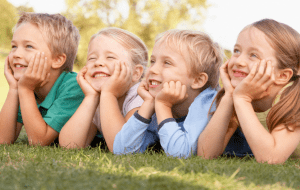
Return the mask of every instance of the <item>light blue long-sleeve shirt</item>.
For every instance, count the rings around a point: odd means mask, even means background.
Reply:
[[[150,120],[144,118],[136,112],[124,125],[120,132],[116,136],[114,141],[113,150],[114,154],[125,154],[139,152],[144,152],[147,148],[147,147],[159,142],[166,153],[168,155],[176,157],[182,157],[186,158],[197,153],[197,144],[199,136],[206,126],[209,120],[208,113],[213,100],[217,92],[215,89],[207,88],[197,96],[189,108],[187,116],[179,119],[169,118],[162,121],[158,126],[156,115],[155,113]],[[215,111],[215,106],[214,104],[211,111]]]

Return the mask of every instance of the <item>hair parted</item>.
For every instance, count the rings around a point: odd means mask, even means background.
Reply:
[[[36,26],[40,29],[46,40],[49,48],[52,54],[52,58],[62,54],[66,54],[66,61],[62,67],[63,71],[72,71],[74,62],[76,57],[80,36],[78,29],[74,26],[72,22],[65,17],[59,14],[35,13],[22,12],[18,21],[15,27],[16,28],[25,23],[30,23]]]
[[[130,55],[133,65],[142,65],[143,67],[143,73],[141,77],[142,78],[144,77],[144,73],[146,69],[148,62],[148,50],[145,44],[139,37],[132,33],[126,30],[119,28],[113,27],[109,27],[101,30],[97,33],[92,36],[90,42],[95,38],[98,36],[103,35],[111,38],[115,40],[119,43],[125,48],[127,49]]]
[[[223,61],[224,54],[222,50],[218,44],[213,42],[213,40],[206,34],[200,31],[186,30],[173,29],[162,33],[157,36],[155,42],[156,43],[161,40],[162,40],[181,54],[184,58],[186,62],[189,73],[191,77],[196,77],[199,73],[203,72],[208,75],[208,80],[206,84],[201,89],[205,89],[209,87],[214,88],[218,88],[219,74],[219,69]],[[184,50],[187,50],[188,54],[184,53]]]

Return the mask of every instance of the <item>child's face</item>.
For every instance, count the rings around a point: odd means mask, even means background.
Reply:
[[[270,60],[272,64],[275,68],[275,74],[277,69],[276,67],[277,61],[275,55],[275,51],[270,45],[265,34],[261,31],[254,27],[246,29],[239,34],[237,41],[234,47],[234,51],[232,56],[230,59],[228,66],[228,70],[231,81],[232,86],[235,88],[250,72],[255,63],[259,63],[263,59],[267,61]]]
[[[95,38],[90,42],[89,46],[86,66],[87,66],[88,70],[85,76],[86,79],[91,85],[95,90],[100,91],[102,86],[114,72],[114,67],[116,62],[126,62],[127,64],[131,64],[131,59],[129,54],[127,50],[119,43],[113,39],[104,35],[100,35]]]
[[[13,35],[13,38],[11,42],[12,47],[11,51],[9,55],[9,64],[13,71],[15,79],[18,80],[22,77],[26,70],[29,64],[31,58],[38,52],[44,52],[49,64],[53,63],[52,62],[52,54],[50,50],[44,37],[38,27],[30,23],[23,23],[17,28],[16,29]]]
[[[151,65],[148,69],[146,75],[146,80],[149,86],[149,92],[154,98],[160,90],[161,91],[165,82],[175,81],[180,81],[182,84],[187,86],[187,93],[189,93],[190,87],[192,83],[193,79],[189,75],[188,71],[187,64],[183,56],[179,52],[172,48],[167,44],[162,41],[158,41],[154,46],[152,54],[150,59]],[[188,52],[183,52],[186,53]]]

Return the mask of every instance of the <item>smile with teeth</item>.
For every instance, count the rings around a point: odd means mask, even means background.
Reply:
[[[248,74],[240,71],[233,71],[233,75],[236,77],[246,77],[247,75]]]
[[[161,82],[153,80],[150,80],[149,83],[150,83],[149,87],[156,87],[160,85],[161,83]]]
[[[108,77],[111,76],[105,73],[95,73],[93,77],[93,78],[104,77]]]
[[[16,64],[15,67],[18,68],[25,68],[26,66],[18,64]]]

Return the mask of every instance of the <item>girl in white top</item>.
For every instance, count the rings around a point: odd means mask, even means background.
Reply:
[[[85,98],[75,113],[62,129],[59,138],[59,144],[64,147],[69,148],[83,148],[89,146],[98,131],[103,134],[107,145],[110,151],[113,151],[113,144],[115,136],[121,129],[124,124],[134,112],[138,110],[143,101],[137,94],[137,88],[140,80],[143,76],[144,70],[148,61],[148,51],[143,41],[135,35],[125,30],[118,28],[106,28],[93,35],[89,43],[86,67],[82,68],[77,77],[78,82],[85,95]]]
[[[214,158],[222,154],[232,136],[236,130],[241,130],[251,149],[250,155],[252,152],[258,162],[267,162],[272,164],[285,162],[292,154],[295,155],[299,149],[300,137],[300,81],[299,77],[300,69],[300,34],[290,27],[282,23],[269,19],[265,19],[254,23],[244,28],[240,33],[237,39],[231,59],[224,64],[220,69],[220,74],[224,88],[217,94],[216,103],[217,108],[210,121],[198,140],[198,155],[207,158]],[[267,118],[267,131],[263,126],[254,112],[264,112],[270,109]],[[275,99],[280,97],[278,103]],[[234,144],[238,147],[238,141]]]

